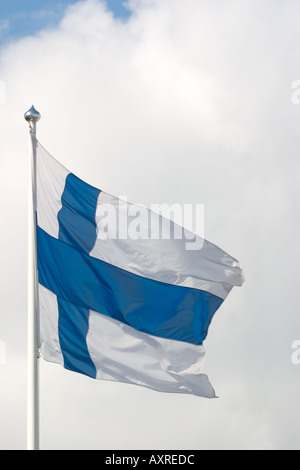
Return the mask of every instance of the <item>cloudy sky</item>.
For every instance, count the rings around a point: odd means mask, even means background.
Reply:
[[[38,138],[51,154],[70,170],[91,184],[115,196],[126,195],[129,201],[149,205],[156,203],[205,204],[205,237],[238,259],[247,279],[243,287],[234,289],[215,316],[205,343],[207,354],[205,369],[219,397],[213,401],[190,396],[162,394],[136,386],[97,381],[66,371],[57,365],[40,362],[41,448],[49,449],[300,449],[300,366],[292,362],[292,342],[300,340],[299,295],[300,105],[297,81],[300,77],[300,0],[130,0],[125,7],[122,1],[0,0],[0,171],[1,247],[0,345],[5,345],[7,360],[0,360],[0,449],[22,449],[26,447],[27,293],[27,173],[28,127],[22,116],[33,103],[43,117],[38,126]]]

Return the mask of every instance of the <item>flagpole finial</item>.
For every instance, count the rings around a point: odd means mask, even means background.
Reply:
[[[32,120],[37,122],[38,121],[41,119],[41,114],[35,109],[33,105],[32,106],[27,112],[26,112],[24,116],[25,120],[30,121]]]
[[[25,114],[24,117],[27,122],[29,122],[29,128],[31,136],[36,134],[36,124],[41,118],[41,114],[35,109],[33,105],[32,106]]]

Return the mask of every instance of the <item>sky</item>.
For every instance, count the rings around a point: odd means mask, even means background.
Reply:
[[[0,9],[0,38],[2,42],[6,42],[21,38],[27,35],[31,35],[45,28],[57,25],[64,15],[68,6],[75,4],[78,0],[1,0]],[[130,10],[125,5],[125,0],[105,0],[106,8],[111,11],[114,17],[119,19],[124,20],[130,16]]]
[[[68,169],[91,184],[115,196],[126,195],[129,201],[147,205],[165,203],[204,204],[206,238],[240,261],[247,281],[241,288],[234,288],[214,318],[204,345],[207,353],[205,368],[219,398],[213,401],[192,396],[160,393],[136,386],[93,380],[40,360],[41,449],[102,449],[291,450],[300,448],[300,366],[293,361],[293,344],[300,340],[299,295],[300,105],[300,5],[298,0],[187,0],[128,0],[126,9],[120,2],[94,0],[76,1],[0,1],[0,161],[1,257],[0,286],[0,449],[26,449],[27,298],[27,176],[28,126],[22,117],[33,103],[43,116],[38,125],[38,137],[43,146]]]

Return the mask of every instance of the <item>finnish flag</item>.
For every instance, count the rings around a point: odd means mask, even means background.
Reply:
[[[110,380],[140,385],[162,392],[187,393],[210,398],[215,397],[215,392],[207,376],[202,373],[205,354],[203,343],[213,316],[233,287],[242,285],[244,279],[238,261],[219,248],[198,236],[193,236],[200,249],[187,249],[187,236],[163,237],[166,224],[173,234],[179,230],[178,226],[145,208],[125,203],[119,199],[89,185],[70,172],[58,162],[37,141],[37,235],[39,298],[40,349],[45,360],[61,364],[66,369],[98,379]],[[130,214],[138,213],[145,222],[141,237],[130,233]]]

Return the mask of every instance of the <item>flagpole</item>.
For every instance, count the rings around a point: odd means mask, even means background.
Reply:
[[[29,123],[29,135],[30,133],[29,146],[28,179],[28,367],[27,378],[28,382],[27,389],[27,450],[39,450],[39,386],[38,353],[38,287],[37,264],[36,224],[36,212],[37,208],[36,195],[36,123],[40,120],[41,116],[33,106],[24,115],[25,120]]]

